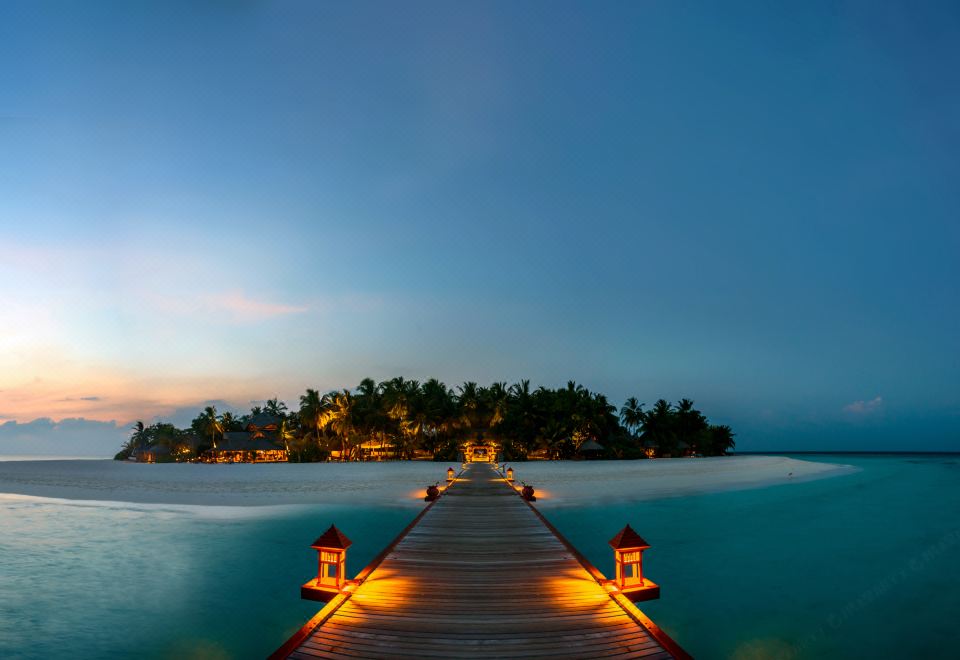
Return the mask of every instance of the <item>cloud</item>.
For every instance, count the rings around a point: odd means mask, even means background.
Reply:
[[[310,308],[305,305],[296,305],[266,300],[252,297],[241,291],[229,291],[208,295],[189,294],[177,296],[166,294],[158,294],[153,291],[145,291],[139,294],[140,300],[145,301],[155,312],[168,317],[172,316],[213,319],[235,323],[249,323],[263,321],[285,316],[307,312]]]
[[[231,292],[207,298],[206,302],[213,308],[226,313],[234,319],[240,321],[256,321],[265,320],[281,316],[306,312],[308,307],[258,300],[247,296],[241,292]]]
[[[882,397],[878,395],[874,398],[868,401],[860,400],[850,403],[843,407],[843,412],[854,415],[868,415],[880,411],[884,404]]]
[[[25,423],[10,421],[0,424],[0,454],[15,455],[72,456],[93,456],[112,457],[129,435],[129,429],[112,421],[105,422],[81,418],[68,418],[57,421],[47,417],[41,417]]]

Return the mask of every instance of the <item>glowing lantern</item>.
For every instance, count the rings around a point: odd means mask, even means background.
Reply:
[[[512,467],[508,468],[507,467],[506,476],[507,481],[512,482],[514,481],[514,471]]]
[[[659,586],[643,577],[642,566],[642,553],[651,546],[628,524],[609,542],[614,551],[615,565],[615,575],[614,586],[633,601],[654,599],[659,597]]]
[[[310,600],[328,601],[342,590],[346,582],[346,550],[353,543],[344,534],[332,524],[329,529],[312,543],[311,547],[318,551],[318,573],[316,578],[301,586],[301,597]]]
[[[450,466],[447,470],[447,481],[453,481],[455,478],[455,470],[451,467]]]
[[[426,496],[424,497],[424,501],[432,502],[436,500],[439,496],[440,492],[436,483],[427,487],[426,492]]]

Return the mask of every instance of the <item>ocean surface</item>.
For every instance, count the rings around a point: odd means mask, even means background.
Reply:
[[[653,545],[645,555],[645,574],[662,585],[662,600],[641,605],[654,620],[697,658],[747,658],[956,657],[960,632],[960,456],[804,455],[802,459],[855,465],[860,470],[829,478],[767,487],[628,501],[542,504],[541,511],[601,570],[612,573],[612,555],[605,542],[628,521]],[[349,555],[349,571],[357,572],[413,518],[420,506],[413,498],[425,476],[446,466],[389,464],[351,467],[357,475],[414,480],[408,502],[381,506],[370,502],[298,503],[269,506],[211,506],[52,499],[22,495],[0,495],[0,657],[5,658],[263,658],[317,610],[316,606],[299,600],[299,585],[315,572],[315,555],[308,544],[333,521],[355,541]],[[199,477],[187,481],[171,466],[122,466],[130,484],[104,486],[119,496],[137,488],[136,479],[149,480],[151,490],[164,484],[168,491],[227,488],[216,473],[251,490],[274,487],[279,474],[298,476],[297,466],[222,466],[233,472],[201,472],[218,466],[190,466]],[[114,464],[85,461],[2,464],[0,480],[17,478],[64,490],[91,481],[91,470],[115,470]]]

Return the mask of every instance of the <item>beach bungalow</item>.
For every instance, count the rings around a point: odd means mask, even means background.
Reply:
[[[474,441],[469,441],[464,444],[461,449],[466,462],[494,462],[499,452],[499,444],[490,440],[478,439]]]
[[[260,413],[251,418],[247,423],[245,431],[224,432],[223,437],[216,447],[205,452],[204,460],[208,462],[229,463],[254,462],[289,462],[289,451],[278,441],[276,434],[280,421],[277,417],[264,413]]]
[[[656,457],[659,450],[659,446],[655,441],[649,440],[643,441],[643,451],[646,457],[651,459]]]
[[[148,463],[152,463],[165,462],[171,460],[171,449],[165,445],[159,444],[146,446],[135,453],[137,462]]]
[[[249,462],[253,463],[266,462],[287,462],[289,458],[287,449],[279,444],[273,439],[261,433],[257,435],[248,431],[240,432],[225,432],[222,439],[217,446],[205,453],[205,457],[209,462],[228,463],[234,463]]]
[[[587,459],[595,459],[603,457],[605,450],[604,446],[592,439],[589,439],[581,445],[578,452],[581,457]]]
[[[397,458],[396,444],[392,442],[382,442],[378,440],[370,440],[363,442],[360,446],[360,455],[362,460],[369,461],[377,461],[393,459]]]

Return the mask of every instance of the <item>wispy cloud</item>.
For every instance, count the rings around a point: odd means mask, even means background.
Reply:
[[[239,321],[259,321],[292,314],[302,313],[308,311],[307,306],[293,305],[252,298],[241,292],[235,291],[207,298],[206,301],[210,307],[223,312]]]
[[[843,412],[853,415],[868,415],[880,411],[883,407],[884,402],[882,397],[878,395],[874,398],[870,400],[858,400],[850,403],[843,407]]]
[[[175,296],[148,291],[142,292],[140,299],[146,301],[150,308],[167,317],[189,317],[195,319],[202,318],[206,321],[215,320],[230,323],[254,323],[291,315],[305,313],[311,310],[311,306],[274,301],[259,297],[252,296],[241,290],[234,290],[208,294],[190,294]]]

